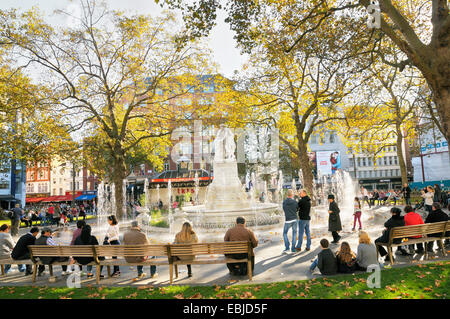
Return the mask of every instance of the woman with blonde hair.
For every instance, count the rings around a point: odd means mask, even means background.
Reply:
[[[189,244],[196,243],[198,242],[198,238],[195,232],[193,231],[192,226],[189,222],[185,222],[182,226],[182,228],[180,232],[176,234],[174,244]],[[194,254],[193,256],[175,256],[173,257],[179,260],[191,260],[195,258]],[[188,277],[192,277],[192,273],[191,266],[190,264],[187,265],[188,273]]]
[[[356,256],[351,250],[350,245],[346,242],[342,242],[341,246],[339,250],[336,254],[336,256],[338,267],[338,272],[343,273],[351,273],[355,271],[356,269]]]
[[[427,186],[426,189],[426,194],[423,190],[421,193],[421,197],[424,198],[425,209],[426,209],[428,213],[431,213],[432,211],[432,206],[434,198],[434,190],[432,186]]]
[[[359,244],[357,250],[356,262],[359,270],[366,270],[368,266],[373,264],[377,265],[379,264],[375,244],[372,243],[368,233],[364,231],[360,231],[359,236]]]

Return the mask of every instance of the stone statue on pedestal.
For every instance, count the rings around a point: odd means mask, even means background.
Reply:
[[[223,124],[221,124],[214,141],[215,152],[214,161],[216,162],[231,161],[235,161],[235,154],[234,154],[236,147],[234,140],[234,133],[228,128]]]

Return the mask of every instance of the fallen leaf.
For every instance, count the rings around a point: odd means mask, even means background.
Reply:
[[[184,294],[178,294],[173,296],[175,297],[173,298],[180,299],[185,299],[183,295]]]
[[[373,291],[369,290],[365,291],[363,291],[367,294],[373,295],[374,294]]]
[[[287,292],[286,290],[281,290],[278,294],[282,295],[283,294]]]
[[[433,290],[432,287],[425,287],[424,290],[427,291],[432,291]]]
[[[199,293],[197,293],[195,294],[188,299],[201,299],[203,296]]]

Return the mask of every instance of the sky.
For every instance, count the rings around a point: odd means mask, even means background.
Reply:
[[[235,70],[240,70],[247,56],[240,54],[239,49],[236,48],[236,42],[233,38],[233,33],[224,21],[225,17],[225,12],[219,12],[217,22],[208,39],[209,45],[213,52],[213,61],[219,65],[219,73],[231,78]],[[50,15],[57,9],[68,11],[76,5],[77,1],[61,0],[0,0],[0,9],[5,9],[14,8],[26,10],[36,6],[46,15]],[[108,5],[112,8],[128,11],[132,13],[158,14],[162,11],[161,7],[152,0],[107,0]]]

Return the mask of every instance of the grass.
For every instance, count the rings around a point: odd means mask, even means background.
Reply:
[[[151,286],[129,287],[95,287],[90,285],[80,288],[55,288],[30,286],[22,287],[0,287],[0,299],[128,299],[244,299],[385,299],[449,299],[450,289],[448,278],[450,274],[450,260],[422,265],[385,270],[381,270],[381,288],[368,288],[366,282],[368,273],[317,278],[309,280],[247,285],[232,285],[234,281],[226,286],[179,286],[157,287]]]

